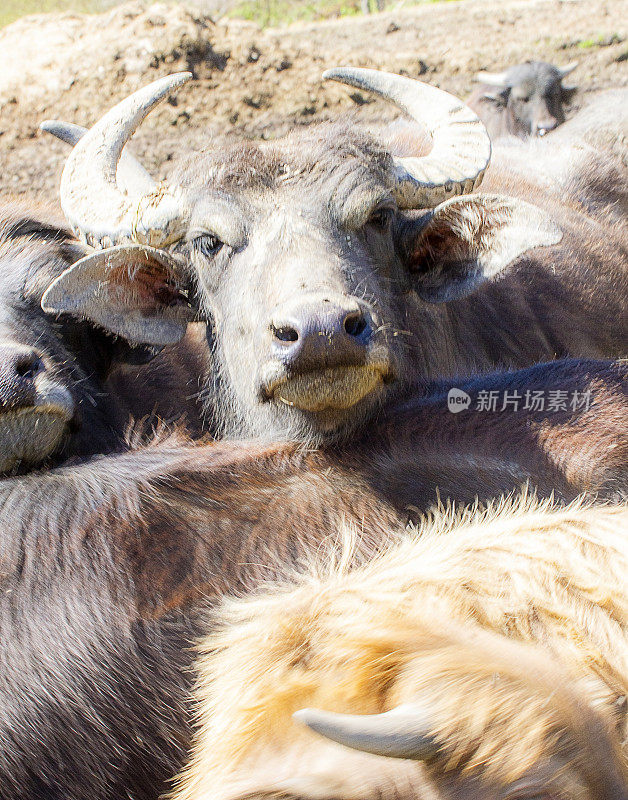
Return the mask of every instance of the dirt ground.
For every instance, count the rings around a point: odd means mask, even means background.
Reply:
[[[166,176],[173,158],[184,148],[212,147],[231,137],[277,137],[292,127],[332,117],[342,110],[358,108],[363,121],[392,119],[394,108],[345,87],[320,81],[322,70],[335,65],[367,66],[403,73],[434,83],[464,98],[471,92],[473,74],[480,69],[498,70],[531,57],[562,64],[575,60],[581,62],[571,77],[582,89],[576,102],[581,103],[589,91],[628,84],[626,0],[458,0],[395,9],[376,15],[260,30],[254,24],[236,20],[214,22],[191,7],[128,3],[102,15],[40,15],[23,18],[0,31],[0,52],[4,55],[0,84],[0,192],[54,199],[67,148],[38,130],[39,121],[53,117],[90,126],[111,105],[141,85],[173,71],[190,68],[196,77],[175,98],[153,113],[134,140],[134,149],[156,176]]]

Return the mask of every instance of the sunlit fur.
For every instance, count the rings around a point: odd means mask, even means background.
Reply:
[[[345,557],[333,564],[313,554],[311,570],[250,598],[227,600],[211,622],[213,633],[201,644],[196,695],[199,727],[190,765],[177,784],[176,800],[224,800],[243,797],[329,798],[359,800],[390,798],[503,798],[508,790],[538,788],[538,796],[575,800],[625,797],[628,775],[625,751],[628,663],[628,507],[572,507],[560,510],[523,499],[518,504],[497,506],[485,513],[441,514],[367,565],[350,571],[351,531]],[[416,762],[396,761],[345,749],[297,725],[290,714],[305,706],[355,714],[383,712],[402,703],[416,703],[426,733],[440,745],[439,755],[424,768]]]

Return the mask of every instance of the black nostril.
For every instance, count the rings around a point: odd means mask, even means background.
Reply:
[[[365,317],[359,312],[348,314],[344,321],[344,328],[347,334],[354,337],[360,336],[366,328],[367,324]]]
[[[299,337],[298,332],[293,328],[289,326],[281,326],[279,327],[271,326],[274,337],[279,340],[285,342],[296,342]]]
[[[42,361],[37,355],[25,354],[17,359],[15,366],[15,371],[18,377],[23,378],[32,378],[42,369],[43,365]]]

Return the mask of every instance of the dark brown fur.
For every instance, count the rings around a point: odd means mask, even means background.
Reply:
[[[147,418],[169,425],[176,423],[184,426],[188,434],[195,438],[202,435],[205,425],[204,420],[211,419],[211,409],[204,409],[201,398],[204,377],[210,369],[210,355],[206,340],[205,325],[195,323],[189,327],[184,339],[174,345],[167,346],[147,364],[137,365],[124,364],[114,369],[107,379],[106,390],[122,409],[122,420]]]

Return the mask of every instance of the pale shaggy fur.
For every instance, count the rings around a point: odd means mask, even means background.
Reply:
[[[213,633],[202,643],[198,669],[198,730],[190,766],[177,782],[176,800],[224,800],[238,797],[369,798],[504,797],[507,788],[540,784],[557,799],[626,797],[626,700],[628,685],[628,508],[574,506],[559,510],[524,500],[482,513],[442,514],[365,566],[348,572],[342,565],[317,564],[308,573],[250,598],[226,600],[212,622]],[[424,769],[422,765],[360,753],[327,741],[292,721],[291,713],[305,706],[358,714],[382,712],[403,703],[419,703],[426,717],[426,731],[441,744],[440,755]]]

